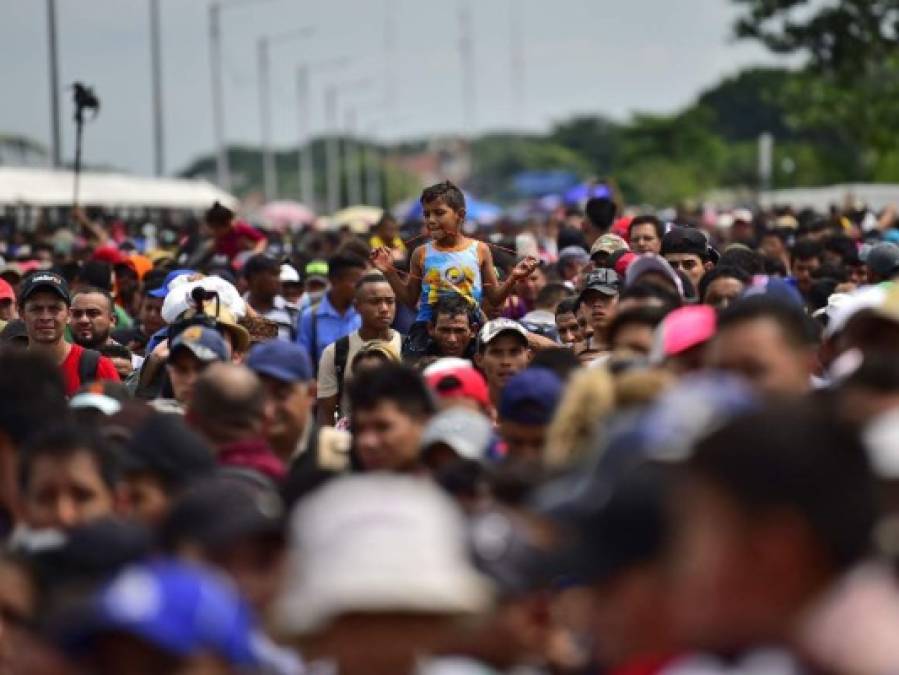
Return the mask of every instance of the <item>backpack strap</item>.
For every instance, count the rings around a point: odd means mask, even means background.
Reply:
[[[319,356],[317,353],[317,336],[318,316],[320,305],[320,303],[316,303],[310,307],[311,317],[310,316],[311,324],[311,350],[310,357],[313,362],[313,368],[317,378],[319,364]]]
[[[98,351],[91,349],[85,349],[82,354],[78,365],[79,378],[82,385],[92,382],[96,380],[97,371],[101,355]]]
[[[350,342],[350,336],[344,336],[336,341],[335,346],[335,373],[338,385],[337,400],[337,407],[339,411],[341,403],[344,387],[345,373],[347,364]]]

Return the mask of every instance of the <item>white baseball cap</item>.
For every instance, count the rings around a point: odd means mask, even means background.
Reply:
[[[347,613],[401,612],[405,613],[449,615],[478,613],[488,607],[492,593],[488,580],[473,568],[467,553],[464,519],[452,500],[430,482],[418,478],[388,474],[369,474],[342,477],[324,486],[300,504],[291,519],[288,571],[273,613],[275,631],[286,637],[323,631],[335,618]]]
[[[280,281],[283,283],[300,283],[300,277],[298,272],[291,264],[283,263],[280,268]]]

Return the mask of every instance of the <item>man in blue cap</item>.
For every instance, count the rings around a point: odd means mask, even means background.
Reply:
[[[216,330],[203,326],[190,326],[177,335],[172,342],[166,367],[177,406],[181,411],[190,401],[194,385],[198,377],[210,363],[230,361],[230,351],[226,342]]]
[[[500,432],[505,445],[505,460],[511,462],[539,463],[542,459],[547,429],[552,419],[561,396],[563,387],[561,380],[551,370],[535,367],[525,369],[511,378],[507,383],[503,391],[498,411]]]
[[[266,398],[266,439],[274,451],[285,463],[293,464],[295,468],[306,465],[318,467],[323,465],[339,471],[346,467],[351,437],[348,433],[330,428],[319,429],[311,417],[311,409],[315,399],[315,377],[309,356],[302,346],[280,340],[271,340],[257,345],[250,351],[245,365],[256,373],[262,381]]]

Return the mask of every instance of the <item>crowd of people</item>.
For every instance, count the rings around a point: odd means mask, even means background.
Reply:
[[[367,234],[307,231],[293,240],[256,229],[216,203],[201,222],[153,239],[76,209],[76,227],[18,232],[3,241],[0,298],[0,675],[322,674],[367,675],[494,673],[650,675],[771,674],[893,675],[899,671],[899,509],[899,227],[894,210],[734,211],[712,218],[682,213],[667,221],[600,196],[538,220],[480,229],[467,220],[464,193],[447,181],[423,190],[421,222],[399,224],[387,213]]]

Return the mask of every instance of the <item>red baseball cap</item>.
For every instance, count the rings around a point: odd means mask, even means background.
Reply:
[[[423,375],[430,390],[439,398],[467,398],[473,400],[485,408],[490,408],[489,390],[485,379],[470,363],[461,359],[441,359],[425,369]]]
[[[15,301],[16,299],[15,293],[13,287],[4,279],[0,278],[0,300],[10,300]]]

